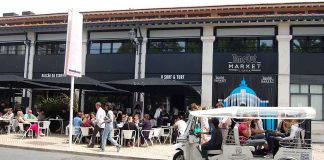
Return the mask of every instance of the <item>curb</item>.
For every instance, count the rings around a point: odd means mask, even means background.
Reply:
[[[111,155],[103,154],[89,153],[74,151],[60,150],[50,149],[38,148],[34,148],[19,146],[14,146],[10,145],[0,144],[0,147],[12,148],[28,150],[38,151],[47,152],[51,152],[51,153],[55,152],[64,153],[73,154],[89,156],[106,157],[111,158],[124,159],[141,160],[162,160],[164,159],[160,159],[144,158],[134,157],[119,155]]]

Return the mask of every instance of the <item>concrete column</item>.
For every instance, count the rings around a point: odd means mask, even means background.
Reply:
[[[33,31],[27,33],[28,40],[30,40],[30,48],[27,44],[26,46],[24,71],[24,78],[31,79],[33,78],[33,66],[35,51],[35,46],[36,36],[35,32],[31,32]],[[29,99],[29,107],[31,107],[32,103],[32,90],[28,89],[24,89],[23,92],[23,97],[28,97]]]
[[[83,29],[82,42],[82,75],[85,75],[86,64],[86,60],[88,45],[88,39],[87,35],[88,37],[87,30],[85,29]],[[83,112],[84,110],[84,104],[85,92],[86,91],[82,90],[81,97],[79,97],[79,94],[77,94],[78,98],[80,98],[80,106],[79,106],[81,111]]]
[[[27,35],[28,39],[31,41],[30,46],[29,48],[27,44],[26,46],[25,57],[24,74],[24,78],[32,79],[33,75],[33,66],[35,51],[35,43],[36,37],[35,32],[28,32]]]
[[[85,92],[86,91],[82,90],[81,97],[81,106],[80,104],[81,109],[80,107],[81,112],[84,112],[84,105],[85,101],[84,103],[85,97]]]
[[[140,61],[141,67],[141,73],[140,78],[145,78],[145,70],[146,54],[146,48],[148,40],[147,35],[147,28],[143,28],[141,27],[140,29],[142,34],[143,40],[141,50],[141,63]],[[139,54],[137,49],[136,53],[135,66],[135,79],[139,78],[138,77],[139,61]],[[140,36],[139,33],[140,32],[137,32],[137,36]]]
[[[146,65],[146,61],[147,45],[148,40],[147,35],[147,28],[141,28],[141,32],[143,37],[142,47],[141,50],[142,54],[141,55],[141,73],[140,77],[143,78],[145,78]]]
[[[86,33],[88,33],[86,29],[83,29],[82,42],[82,75],[85,75],[86,61],[87,52],[88,44],[88,36],[87,38],[88,34]]]
[[[212,89],[213,83],[213,45],[215,38],[213,34],[213,27],[211,26],[205,26],[203,30],[203,35],[201,39],[203,43],[202,64],[202,80],[201,99],[201,106],[209,108],[211,108],[212,104],[212,95],[213,87]]]
[[[291,106],[290,105],[290,40],[292,39],[292,35],[290,35],[290,24],[288,23],[280,23],[278,26],[278,34],[276,38],[277,38],[278,44],[278,106],[283,107]]]

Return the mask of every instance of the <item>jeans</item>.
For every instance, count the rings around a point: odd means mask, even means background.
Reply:
[[[262,139],[248,139],[247,142],[246,140],[244,144],[248,146],[258,146],[263,145],[267,143],[266,140]]]
[[[105,150],[106,143],[107,141],[107,137],[108,139],[111,143],[111,144],[115,146],[119,146],[119,144],[112,138],[113,134],[113,129],[110,125],[106,125],[106,127],[104,129],[102,138],[101,143],[101,149],[104,150]]]
[[[94,145],[95,143],[96,136],[99,131],[100,137],[101,139],[102,137],[102,132],[103,128],[100,128],[100,127],[96,125],[94,128],[93,134],[92,135],[92,139],[90,145]]]

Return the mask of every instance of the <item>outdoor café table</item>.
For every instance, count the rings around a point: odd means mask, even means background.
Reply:
[[[64,127],[63,123],[63,119],[58,119],[50,118],[49,121],[56,121],[60,122],[60,126],[61,134],[63,134],[63,125]]]
[[[5,119],[1,117],[0,116],[0,121],[6,122],[10,122],[10,119]]]

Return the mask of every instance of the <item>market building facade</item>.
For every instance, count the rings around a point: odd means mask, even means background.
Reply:
[[[324,3],[290,3],[192,7],[106,11],[83,12],[84,20],[83,45],[84,63],[84,74],[88,76],[104,82],[115,80],[150,77],[157,77],[185,82],[194,86],[201,94],[201,105],[209,107],[213,106],[220,101],[229,105],[287,106],[313,106],[317,111],[316,121],[312,125],[321,125],[323,120],[324,94]],[[15,74],[31,79],[46,77],[58,77],[63,76],[66,31],[67,13],[35,15],[30,12],[20,16],[9,14],[0,18],[0,74]],[[138,36],[143,38],[141,47],[138,51],[129,39],[128,33],[131,29],[135,29]],[[173,102],[178,106],[186,106],[185,102]],[[186,97],[179,97],[182,101],[186,101]],[[242,90],[233,90],[243,86]],[[30,91],[25,93],[30,97]]]

